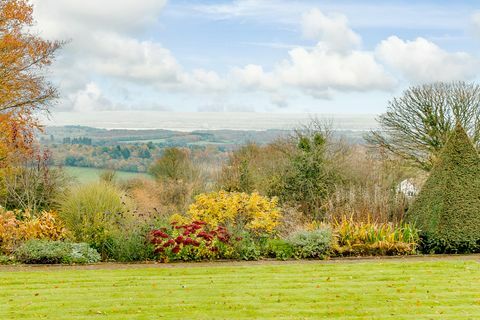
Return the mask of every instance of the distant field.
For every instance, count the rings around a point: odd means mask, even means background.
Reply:
[[[119,143],[126,144],[147,143],[151,142],[152,143],[162,143],[167,142],[167,139],[161,138],[158,139],[141,139],[135,140],[119,141]]]
[[[118,143],[125,144],[130,144],[153,143],[163,143],[168,142],[168,139],[141,139],[139,140],[135,140],[121,141]],[[200,146],[207,145],[218,145],[233,144],[236,142],[234,141],[223,141],[219,142],[215,141],[193,141],[191,142],[185,142],[189,145],[196,145]]]
[[[147,267],[128,265],[112,269],[95,270],[68,268],[33,268],[28,271],[3,271],[0,266],[0,319],[480,319],[480,264],[476,261],[446,260],[435,261],[374,261],[362,263],[301,263],[278,265],[255,265],[233,266],[214,264],[197,267],[193,264],[180,267]]]
[[[105,171],[105,169],[90,168],[74,167],[70,167],[66,166],[64,168],[68,175],[77,179],[78,182],[82,183],[88,183],[93,182],[98,180],[101,173]],[[126,180],[134,178],[152,178],[151,176],[145,173],[140,173],[120,171],[116,171],[117,178],[121,180]]]

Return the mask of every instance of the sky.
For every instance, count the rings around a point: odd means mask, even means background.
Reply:
[[[45,38],[67,41],[47,76],[58,86],[61,96],[52,112],[68,112],[117,111],[224,112],[316,113],[340,113],[377,114],[385,111],[389,101],[410,86],[437,81],[477,81],[480,73],[480,3],[476,1],[407,1],[235,0],[231,1],[139,0],[32,0],[36,20],[35,31]]]

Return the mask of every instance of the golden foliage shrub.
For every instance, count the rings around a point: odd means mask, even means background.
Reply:
[[[335,243],[333,248],[336,255],[343,256],[386,255],[396,255],[415,254],[419,239],[418,230],[413,226],[409,224],[404,224],[396,225],[392,223],[379,223],[370,221],[364,222],[355,221],[352,217],[343,216],[340,220],[334,220],[333,225]]]
[[[238,228],[246,227],[245,229],[258,233],[272,233],[279,224],[281,217],[281,213],[278,207],[278,200],[275,198],[268,198],[255,193],[248,194],[246,193],[221,191],[217,192],[205,193],[197,196],[194,203],[190,205],[187,214],[191,219],[203,221],[213,227],[220,225],[229,225]]]
[[[62,221],[58,218],[56,213],[48,211],[43,211],[41,215],[36,218],[27,219],[20,224],[20,232],[25,239],[47,239],[56,241],[64,239],[67,235],[67,231]]]
[[[13,211],[8,211],[0,210],[0,253],[10,254],[21,242],[32,239],[37,239],[60,240],[67,238],[68,233],[63,223],[58,218],[54,212],[44,211],[37,217],[32,217],[29,212]]]

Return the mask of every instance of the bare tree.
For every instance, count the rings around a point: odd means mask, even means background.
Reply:
[[[456,82],[449,83],[438,83],[428,84],[412,87],[403,92],[403,95],[390,101],[387,111],[377,119],[382,129],[368,133],[366,138],[369,143],[402,158],[427,171],[431,169],[439,150],[443,147],[450,133],[458,122],[465,128],[476,147],[480,148],[480,86],[474,83]]]

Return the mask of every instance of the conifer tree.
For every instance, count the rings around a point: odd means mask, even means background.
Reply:
[[[480,243],[480,158],[474,146],[461,125],[457,124],[446,143],[423,188],[408,213],[409,218],[416,223],[421,232],[424,250],[439,252],[463,252],[478,251]]]

